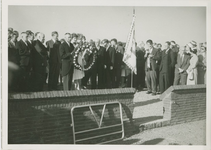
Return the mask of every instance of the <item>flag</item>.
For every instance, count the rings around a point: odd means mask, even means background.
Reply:
[[[136,59],[136,52],[135,37],[135,12],[133,15],[133,19],[131,25],[130,30],[126,44],[125,50],[123,58],[123,62],[136,74],[137,74]]]

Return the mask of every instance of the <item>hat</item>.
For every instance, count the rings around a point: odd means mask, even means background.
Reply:
[[[196,47],[197,45],[197,43],[196,42],[192,40],[190,43],[194,46],[192,47]]]
[[[106,39],[102,40],[102,43],[108,43],[110,42]]]
[[[176,42],[175,41],[171,41],[171,45],[176,45]]]
[[[191,41],[191,42],[187,44],[188,46],[192,48],[197,47],[197,43],[195,41]]]

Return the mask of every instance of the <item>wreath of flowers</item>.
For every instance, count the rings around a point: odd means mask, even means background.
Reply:
[[[96,51],[94,51],[94,53],[92,57],[93,57],[92,61],[88,67],[86,68],[82,67],[78,62],[77,59],[78,61],[79,52],[81,51],[85,53],[84,55],[88,53],[90,54],[93,53],[93,47],[92,49],[90,45],[83,45],[83,46],[78,48],[75,52],[75,54],[73,58],[73,63],[76,69],[78,69],[82,71],[86,71],[90,69],[91,69],[95,62],[96,58]]]

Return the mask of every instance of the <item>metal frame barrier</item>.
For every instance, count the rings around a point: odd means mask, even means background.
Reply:
[[[122,134],[121,138],[111,140],[99,143],[96,144],[103,144],[115,141],[120,140],[124,138],[124,130],[123,119],[122,110],[122,106],[120,102],[116,101],[117,102],[109,102],[105,103],[93,104],[78,106],[74,106],[71,110],[72,129],[73,133],[73,144],[77,144],[77,142],[82,141],[88,140],[89,139],[93,139],[110,135],[118,134],[120,133]],[[88,107],[91,113],[94,118],[94,119],[98,125],[98,128],[97,128],[86,130],[76,132],[75,129],[74,115],[73,114],[74,110],[78,108],[82,108],[84,107]],[[102,127],[102,125],[103,119],[105,111],[106,105],[110,105],[111,104],[118,104],[119,106],[120,118],[120,122],[122,123],[113,125]],[[118,127],[116,126],[121,126],[121,131],[110,133],[102,135],[94,136],[87,138],[80,139],[76,139],[76,135],[82,133],[90,132],[91,131],[95,131],[101,129],[108,129],[114,127]],[[92,106],[103,106],[102,114],[101,115],[100,122],[98,122],[96,117],[93,111]]]

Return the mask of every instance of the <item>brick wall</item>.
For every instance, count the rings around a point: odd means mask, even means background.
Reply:
[[[133,98],[135,90],[130,88],[126,88],[122,89],[117,89],[95,90],[71,91],[59,91],[43,92],[27,93],[9,94],[8,107],[8,143],[11,144],[72,144],[72,137],[71,118],[70,111],[73,106],[101,103],[109,102],[118,101],[122,104],[123,110],[123,116],[124,120],[132,120],[132,113],[134,108],[133,103]],[[113,111],[116,112],[117,108],[113,108]]]
[[[172,86],[161,95],[160,99],[163,100],[163,106],[165,111],[164,114],[163,118],[167,120],[170,120],[170,124],[172,125],[182,123],[206,119],[206,85],[181,85],[177,86]]]

